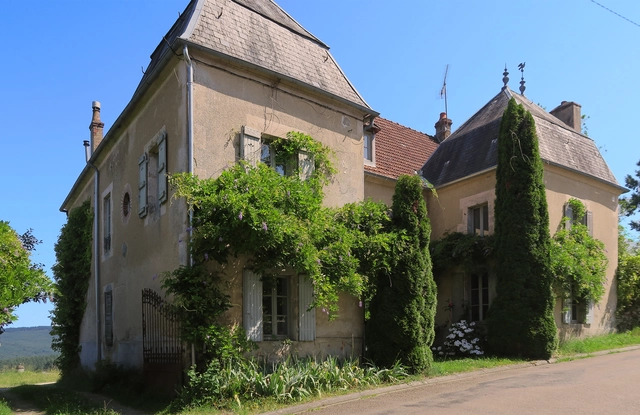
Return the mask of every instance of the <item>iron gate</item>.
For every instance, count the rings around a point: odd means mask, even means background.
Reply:
[[[159,294],[152,290],[146,288],[142,290],[142,321],[143,343],[143,356],[145,364],[182,364],[183,349],[180,337],[180,326],[176,315],[169,305]]]

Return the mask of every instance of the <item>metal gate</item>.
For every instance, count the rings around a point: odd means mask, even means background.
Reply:
[[[157,293],[150,289],[142,289],[142,325],[144,373],[148,384],[172,392],[182,383],[183,361],[183,354],[184,350],[180,336],[180,326],[177,316],[166,301]]]

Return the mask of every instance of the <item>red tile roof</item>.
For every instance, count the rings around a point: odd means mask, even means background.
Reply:
[[[416,171],[420,170],[426,161],[436,149],[438,145],[434,137],[401,125],[392,121],[379,117],[374,122],[380,129],[375,135],[375,166],[364,165],[365,173],[369,173],[395,179],[404,174],[414,175]]]

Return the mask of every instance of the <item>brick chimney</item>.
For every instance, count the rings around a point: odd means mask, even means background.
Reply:
[[[90,131],[91,146],[92,152],[97,148],[103,139],[103,132],[104,124],[100,118],[100,111],[101,107],[100,102],[96,101],[92,101],[92,106],[93,114],[91,123],[89,127]]]
[[[581,107],[582,106],[574,102],[563,101],[560,105],[554,109],[550,111],[550,113],[576,131],[581,132],[582,128]]]
[[[452,120],[447,118],[447,114],[444,112],[440,112],[440,118],[435,124],[436,135],[435,136],[437,142],[440,143],[446,139],[451,133]]]

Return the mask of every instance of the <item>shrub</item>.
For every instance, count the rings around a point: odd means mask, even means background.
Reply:
[[[449,333],[446,337],[444,343],[444,347],[440,347],[436,349],[432,348],[438,355],[455,356],[480,356],[484,354],[481,345],[483,342],[483,337],[476,322],[467,323],[466,319],[450,325]]]

